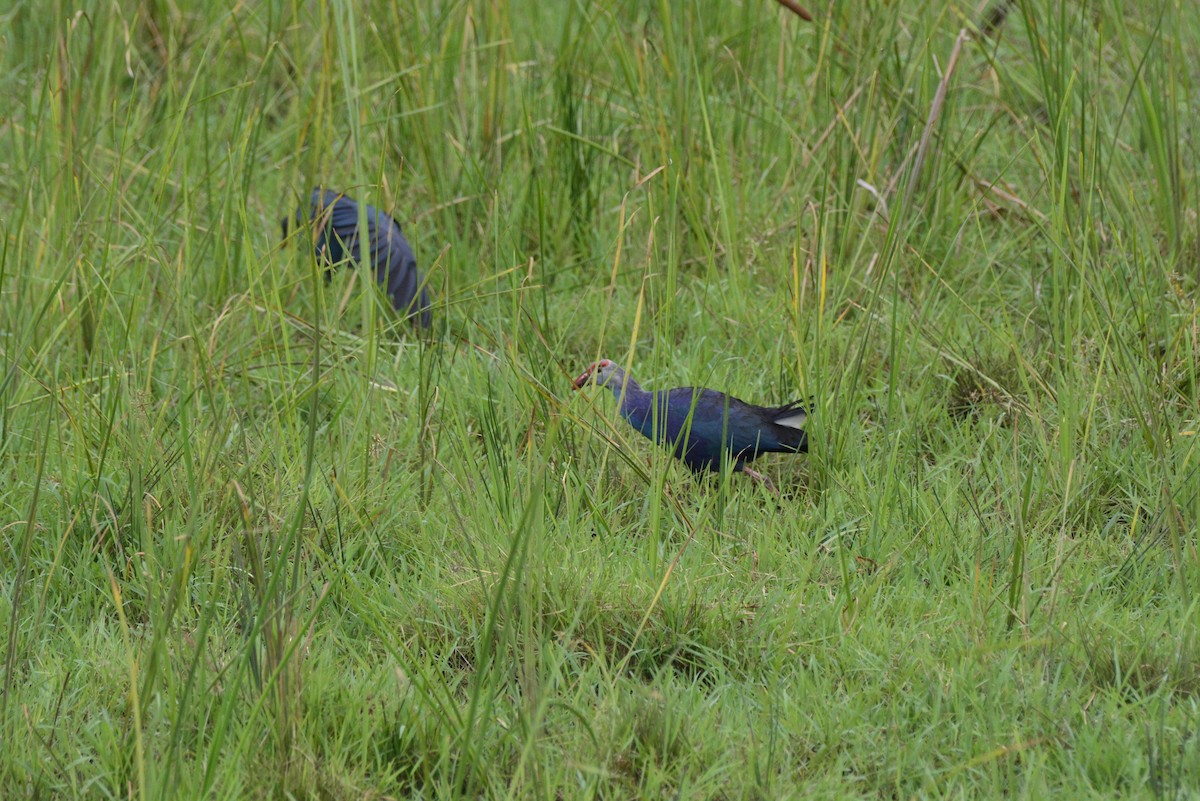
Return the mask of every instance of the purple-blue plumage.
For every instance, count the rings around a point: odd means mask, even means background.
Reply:
[[[615,363],[606,359],[593,364],[573,383],[577,389],[591,383],[608,387],[619,401],[622,416],[647,438],[671,447],[675,455],[694,471],[719,471],[723,454],[732,460],[734,469],[762,478],[745,466],[762,453],[774,452],[803,453],[809,448],[804,427],[808,414],[800,402],[774,407],[760,407],[709,389],[687,387],[655,392],[645,391]]]
[[[431,324],[430,303],[415,257],[399,226],[391,217],[367,204],[365,210],[369,256],[377,281],[385,286],[387,295],[394,308],[416,325],[428,328]],[[315,230],[314,248],[318,257],[327,264],[335,265],[349,258],[357,262],[360,257],[358,226],[359,209],[357,202],[335,191],[318,188],[313,190],[309,209],[300,208],[295,215],[296,222],[313,221]],[[283,231],[285,238],[289,230],[289,219],[284,219]]]

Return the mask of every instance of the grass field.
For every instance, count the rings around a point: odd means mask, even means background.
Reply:
[[[146,0],[75,5],[18,1],[0,16],[0,791],[3,799],[716,798],[1200,798],[1200,414],[1200,199],[1200,15],[1186,2],[1001,2],[1003,20],[971,1],[814,2],[809,23],[773,2],[350,2]],[[697,478],[622,422],[608,392],[571,392],[570,380],[600,355],[621,361],[650,389],[698,383],[764,404],[813,396],[810,455],[761,458],[782,500],[738,474]],[[319,182],[395,213],[431,280],[436,328],[424,338],[396,319],[366,277],[344,269],[327,288],[311,252],[280,243],[279,222]]]

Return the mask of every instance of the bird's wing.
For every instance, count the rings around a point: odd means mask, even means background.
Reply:
[[[428,327],[431,323],[429,309],[430,304],[424,280],[417,267],[415,256],[399,225],[390,217],[380,214],[377,223],[372,244],[372,252],[379,280],[386,283],[387,293],[397,311],[407,315],[414,315],[418,324]]]
[[[323,229],[319,240],[327,248],[323,254],[329,263],[335,264],[347,258],[357,259],[359,254],[357,242],[358,204],[351,199],[326,190],[320,199],[314,198],[314,221]]]
[[[729,450],[736,454],[777,451],[792,451],[801,447],[806,438],[803,427],[808,415],[802,404],[796,403],[775,407],[761,407],[743,401],[735,397],[710,390],[702,390],[696,404],[697,410],[693,423],[693,430],[701,430],[714,439],[723,440]],[[703,429],[696,429],[699,423]]]

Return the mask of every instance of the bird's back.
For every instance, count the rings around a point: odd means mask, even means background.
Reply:
[[[807,437],[802,428],[805,413],[799,403],[775,407],[754,406],[732,396],[709,389],[684,387],[646,394],[646,401],[625,412],[627,419],[647,437],[672,446],[675,454],[693,470],[719,470],[723,452],[734,458],[734,469],[739,470],[763,452],[807,452]]]
[[[377,280],[385,285],[386,293],[397,311],[414,317],[414,321],[425,328],[432,324],[428,295],[422,277],[417,268],[415,256],[400,227],[390,216],[367,204],[364,209],[367,227],[366,236],[370,260]],[[347,259],[360,260],[359,203],[333,190],[317,188],[312,193],[312,219],[320,219],[328,213],[328,224],[318,232],[316,250],[332,265]]]

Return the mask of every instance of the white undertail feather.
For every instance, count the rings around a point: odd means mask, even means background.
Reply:
[[[807,418],[807,413],[803,411],[799,411],[784,417],[772,421],[777,425],[795,429],[803,429]]]

